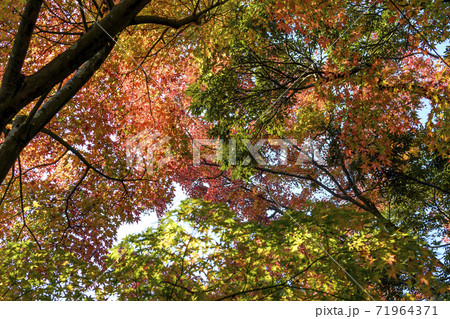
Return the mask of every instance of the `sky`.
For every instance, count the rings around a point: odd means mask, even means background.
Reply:
[[[158,220],[156,212],[149,212],[142,214],[140,221],[135,223],[129,224],[123,224],[118,230],[117,240],[116,243],[120,242],[123,239],[128,235],[142,232],[148,228],[153,226],[157,224]],[[169,208],[169,210],[177,208],[183,200],[187,199],[187,195],[183,191],[180,185],[176,184],[175,187],[175,197],[172,204]]]
[[[116,243],[120,242],[123,239],[128,235],[142,232],[148,228],[153,226],[157,224],[158,220],[157,216],[155,212],[147,212],[142,215],[140,221],[135,223],[129,224],[123,224],[118,230],[117,240]],[[169,210],[174,209],[178,207],[182,201],[188,198],[186,194],[183,191],[180,185],[175,185],[175,197]],[[422,124],[426,123],[429,113],[431,109],[429,103],[426,103],[426,106],[421,110],[418,113],[420,119]],[[449,40],[436,47],[437,52],[443,57],[446,46],[450,45],[450,40]]]

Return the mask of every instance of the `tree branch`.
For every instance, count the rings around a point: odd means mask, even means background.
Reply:
[[[151,15],[141,16],[136,16],[129,25],[149,24],[153,24],[164,25],[175,29],[179,29],[181,27],[191,23],[200,24],[200,20],[209,12],[215,8],[226,3],[228,0],[220,1],[197,13],[195,12],[191,15],[182,19],[173,19]]]
[[[15,37],[13,47],[4,73],[0,90],[0,105],[10,100],[21,86],[23,79],[21,72],[26,55],[28,50],[35,25],[44,0],[29,0],[26,5],[19,27],[18,31]],[[0,118],[3,122],[3,114],[0,113]],[[0,131],[4,128],[2,123],[0,127]]]
[[[145,180],[142,178],[136,179],[132,179],[116,178],[108,175],[96,168],[76,149],[66,141],[55,133],[45,128],[44,127],[41,131],[51,137],[56,141],[66,148],[68,150],[72,152],[87,168],[91,169],[98,174],[105,178],[109,180],[121,182],[129,182]]]
[[[7,100],[0,98],[0,131],[4,128],[19,111],[48,89],[61,82],[87,61],[88,61],[110,43],[110,38],[105,35],[105,31],[114,38],[116,36],[129,25],[132,20],[151,0],[123,0],[110,11],[108,15],[77,40],[73,45],[50,62],[38,71],[25,79],[19,91],[14,91],[13,95]]]
[[[92,59],[85,63],[67,83],[50,99],[39,109],[31,121],[27,120],[27,125],[22,124],[14,128],[9,132],[4,141],[0,146],[0,183],[2,183],[8,172],[22,150],[51,120],[64,106],[89,80],[102,64],[112,49],[113,45],[111,44],[95,55]]]

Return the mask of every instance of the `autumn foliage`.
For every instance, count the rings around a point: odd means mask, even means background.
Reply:
[[[0,131],[0,295],[3,300],[66,299],[187,300],[448,300],[450,256],[448,252],[450,227],[449,100],[450,63],[448,49],[450,4],[442,1],[346,1],[230,0],[160,1],[138,0],[5,0],[0,5]],[[160,218],[158,224],[141,234],[133,234],[114,246],[118,228],[154,211]],[[193,165],[196,141],[208,139],[222,142],[220,146],[202,145],[199,165]],[[169,211],[178,184],[189,198],[178,208]],[[142,142],[151,135],[167,142],[156,147]],[[259,143],[260,162],[248,147]],[[291,141],[285,150],[271,141]]]

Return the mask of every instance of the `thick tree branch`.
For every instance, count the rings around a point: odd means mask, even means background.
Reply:
[[[4,128],[20,110],[42,94],[44,92],[65,79],[87,61],[109,44],[111,40],[105,33],[105,31],[114,38],[131,23],[132,19],[152,0],[123,0],[110,11],[108,15],[81,37],[68,49],[59,55],[53,60],[38,71],[25,79],[19,91],[16,91],[8,100],[0,99],[0,131]]]
[[[9,101],[19,89],[22,84],[23,78],[21,72],[26,55],[28,50],[35,25],[44,0],[29,0],[26,5],[14,42],[10,57],[5,70],[0,91],[0,104],[2,104]],[[0,113],[0,118],[3,123],[3,114]],[[0,126],[1,130],[4,128]]]
[[[215,8],[227,2],[225,1],[220,1],[197,13],[195,13],[183,19],[175,20],[153,16],[142,16],[136,21],[136,15],[152,0],[123,0],[112,8],[108,15],[99,22],[95,24],[68,49],[59,55],[53,60],[38,71],[23,80],[20,90],[15,90],[13,94],[7,99],[0,99],[0,132],[21,109],[38,97],[45,91],[50,89],[55,85],[63,81],[78,68],[90,59],[110,42],[109,36],[114,38],[128,26],[133,24],[148,23],[165,25],[177,28],[192,23],[198,22],[209,12]]]
[[[149,24],[153,24],[164,25],[176,29],[182,28],[181,27],[191,23],[200,24],[200,20],[209,12],[215,8],[226,3],[227,0],[223,1],[220,1],[199,12],[195,12],[191,15],[182,19],[173,19],[151,15],[141,16],[136,16],[132,21],[130,25]]]
[[[2,183],[12,165],[17,157],[30,140],[44,128],[56,114],[81,88],[92,76],[105,60],[113,47],[110,36],[114,38],[129,25],[135,17],[151,0],[123,0],[111,9],[108,15],[98,23],[92,26],[87,33],[82,36],[68,49],[38,71],[25,79],[22,83],[21,88],[7,99],[0,99],[0,131],[2,131],[18,112],[35,99],[48,91],[57,84],[62,82],[76,70],[80,68],[70,81],[60,90],[38,111],[31,121],[27,120],[27,127],[21,126],[17,129],[12,131],[0,147],[0,184]],[[220,1],[203,10],[177,22],[182,25],[197,21],[208,12],[227,1]],[[151,23],[159,23],[154,18]]]
[[[34,117],[28,125],[20,125],[12,129],[8,134],[4,141],[0,146],[0,183],[2,183],[8,172],[20,153],[33,137],[37,135],[61,109],[89,80],[102,64],[112,49],[111,43],[101,51],[95,55],[92,59],[85,63],[67,83],[50,99],[37,111]]]

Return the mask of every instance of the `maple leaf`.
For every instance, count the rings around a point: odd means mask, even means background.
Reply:
[[[447,98],[449,74],[445,58],[436,55],[433,48],[448,40],[448,10],[440,1],[430,2],[425,11],[417,1],[398,8],[385,2],[311,1],[156,1],[140,0],[106,1],[4,1],[0,4],[0,73],[2,80],[0,91],[0,207],[2,214],[0,233],[4,270],[0,283],[11,300],[34,285],[55,284],[50,274],[56,272],[64,290],[48,293],[41,289],[22,298],[84,298],[97,268],[114,259],[118,274],[103,277],[123,289],[123,298],[138,299],[148,290],[161,298],[232,299],[332,299],[332,294],[346,298],[365,298],[336,265],[320,258],[322,250],[308,240],[315,239],[341,258],[341,251],[351,251],[351,258],[340,260],[355,278],[374,282],[366,287],[382,299],[406,299],[404,292],[427,298],[441,298],[438,288],[432,292],[426,286],[444,285],[446,267],[436,259],[437,248],[430,247],[427,238],[448,240],[449,139]],[[138,221],[144,212],[154,211],[163,219],[178,183],[194,204],[177,213],[188,217],[202,236],[194,239],[179,225],[164,218],[165,229],[130,239],[107,258],[121,224]],[[204,150],[200,165],[192,166],[192,140],[211,138],[225,140],[221,160],[207,159],[216,149]],[[282,293],[265,294],[257,288],[272,281],[282,282],[298,272],[297,290],[284,284]],[[256,161],[253,146],[261,139],[290,140],[281,162],[280,143],[263,143],[257,153],[267,161]],[[418,280],[417,292],[397,279],[400,272],[413,283],[415,274],[425,275],[429,283]],[[18,273],[24,285],[12,287],[8,274],[22,257]],[[289,212],[313,233],[304,236],[286,217]],[[256,290],[248,294],[238,294],[243,282],[251,283]],[[79,270],[81,277],[71,284],[68,264]],[[417,113],[430,107],[427,124],[421,125]],[[153,249],[150,256],[135,238],[143,238]],[[164,138],[164,147],[154,144],[155,133]],[[100,296],[117,293],[112,283]],[[26,268],[28,255],[39,267]],[[222,240],[213,243],[212,231]],[[163,161],[168,148],[173,156]],[[181,267],[182,255],[190,256]],[[204,256],[203,246],[212,249]],[[221,225],[222,234],[212,226]],[[135,275],[139,282],[129,281]]]

